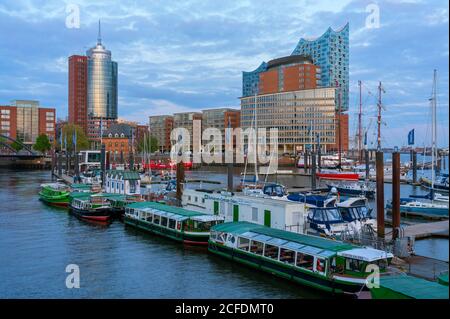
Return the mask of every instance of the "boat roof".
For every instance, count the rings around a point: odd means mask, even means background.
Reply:
[[[435,282],[430,281],[423,279],[405,275],[393,275],[389,276],[380,276],[380,287],[386,288],[393,291],[415,299],[449,299],[449,291],[448,287]]]
[[[294,243],[289,245],[294,249],[293,245],[300,249],[306,246],[317,248],[317,253],[323,250],[334,252],[349,250],[356,248],[353,245],[333,240],[307,235],[290,232],[259,225],[248,222],[230,222],[213,226],[213,230],[215,231],[231,233],[238,235],[243,235],[246,233],[254,233],[260,235],[264,235],[268,238],[259,237],[258,240],[267,242],[273,238],[283,240],[287,242],[281,245],[288,247],[289,242]],[[300,244],[298,246],[293,244]]]
[[[91,185],[87,184],[79,183],[81,184],[72,184],[69,186],[73,189],[91,189]]]
[[[140,176],[138,172],[136,171],[117,170],[110,170],[106,173],[110,176],[114,176],[120,178],[121,176],[123,180],[140,180]]]
[[[208,215],[200,212],[189,210],[179,207],[166,205],[161,203],[147,201],[145,202],[137,202],[127,205],[127,208],[131,208],[140,210],[144,210],[148,208],[161,211],[175,214],[187,217],[201,216]]]
[[[338,256],[342,256],[347,258],[351,258],[365,261],[370,262],[386,258],[392,258],[394,254],[380,250],[367,247],[363,248],[357,248],[346,251],[342,251],[337,253]]]

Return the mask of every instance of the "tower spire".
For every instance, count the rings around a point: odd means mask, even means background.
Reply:
[[[101,23],[99,18],[98,27],[98,35],[97,44],[100,45],[101,45]]]

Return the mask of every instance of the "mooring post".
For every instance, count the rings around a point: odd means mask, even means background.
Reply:
[[[304,155],[304,172],[307,173],[308,169],[308,152],[309,151],[305,150]]]
[[[176,175],[176,195],[177,203],[180,207],[181,206],[182,198],[182,182],[183,184],[185,180],[184,167],[183,161],[181,161],[177,164]]]
[[[392,213],[393,233],[392,240],[399,238],[400,234],[399,235],[400,227],[400,153],[395,151],[392,155]]]
[[[311,174],[311,189],[314,190],[316,189],[316,156],[314,152],[312,152],[311,155],[311,163],[312,167]]]
[[[105,180],[106,166],[106,153],[105,144],[102,144],[101,147],[101,185],[103,188]]]
[[[380,239],[384,239],[385,235],[384,209],[384,159],[383,152],[377,150],[376,155],[376,194],[377,216],[377,234]]]
[[[412,157],[412,175],[413,183],[416,184],[417,182],[417,154],[415,150],[413,150]]]
[[[365,177],[366,181],[369,181],[370,177],[370,167],[369,152],[368,150],[364,150],[365,168]]]

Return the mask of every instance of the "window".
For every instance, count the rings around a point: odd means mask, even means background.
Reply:
[[[175,229],[176,223],[177,222],[173,219],[169,219],[168,227],[171,229]]]
[[[160,218],[161,218],[160,216],[155,214],[154,217],[153,223],[157,225],[161,224],[160,223]]]
[[[280,251],[280,256],[279,260],[282,262],[290,264],[294,264],[295,258],[295,252],[291,250],[283,248],[281,248]]]
[[[239,237],[238,240],[238,248],[245,251],[248,251],[249,249],[250,240],[246,238]]]
[[[364,263],[364,262],[359,260],[348,258],[350,259],[346,259],[346,270],[348,270],[356,272],[362,272],[362,267]]]
[[[302,268],[313,271],[314,258],[313,256],[306,254],[301,253],[297,253],[297,255],[296,266]]]
[[[266,244],[265,247],[264,252],[264,256],[273,259],[278,259],[278,257],[279,247],[277,246]]]
[[[153,218],[153,214],[152,213],[148,213],[146,219],[147,222],[152,222]]]
[[[252,207],[252,221],[253,221],[257,222],[258,220],[258,208],[256,207]]]
[[[323,273],[325,272],[326,260],[322,258],[316,258],[316,271],[319,272]]]
[[[255,254],[262,255],[263,251],[263,243],[261,242],[255,241],[251,241],[250,252],[251,252]]]
[[[168,219],[167,217],[161,217],[161,226],[167,227]]]

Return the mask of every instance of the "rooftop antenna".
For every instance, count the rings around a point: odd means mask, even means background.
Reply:
[[[102,44],[101,39],[101,22],[99,18],[98,27],[98,34],[97,45],[101,45]]]

